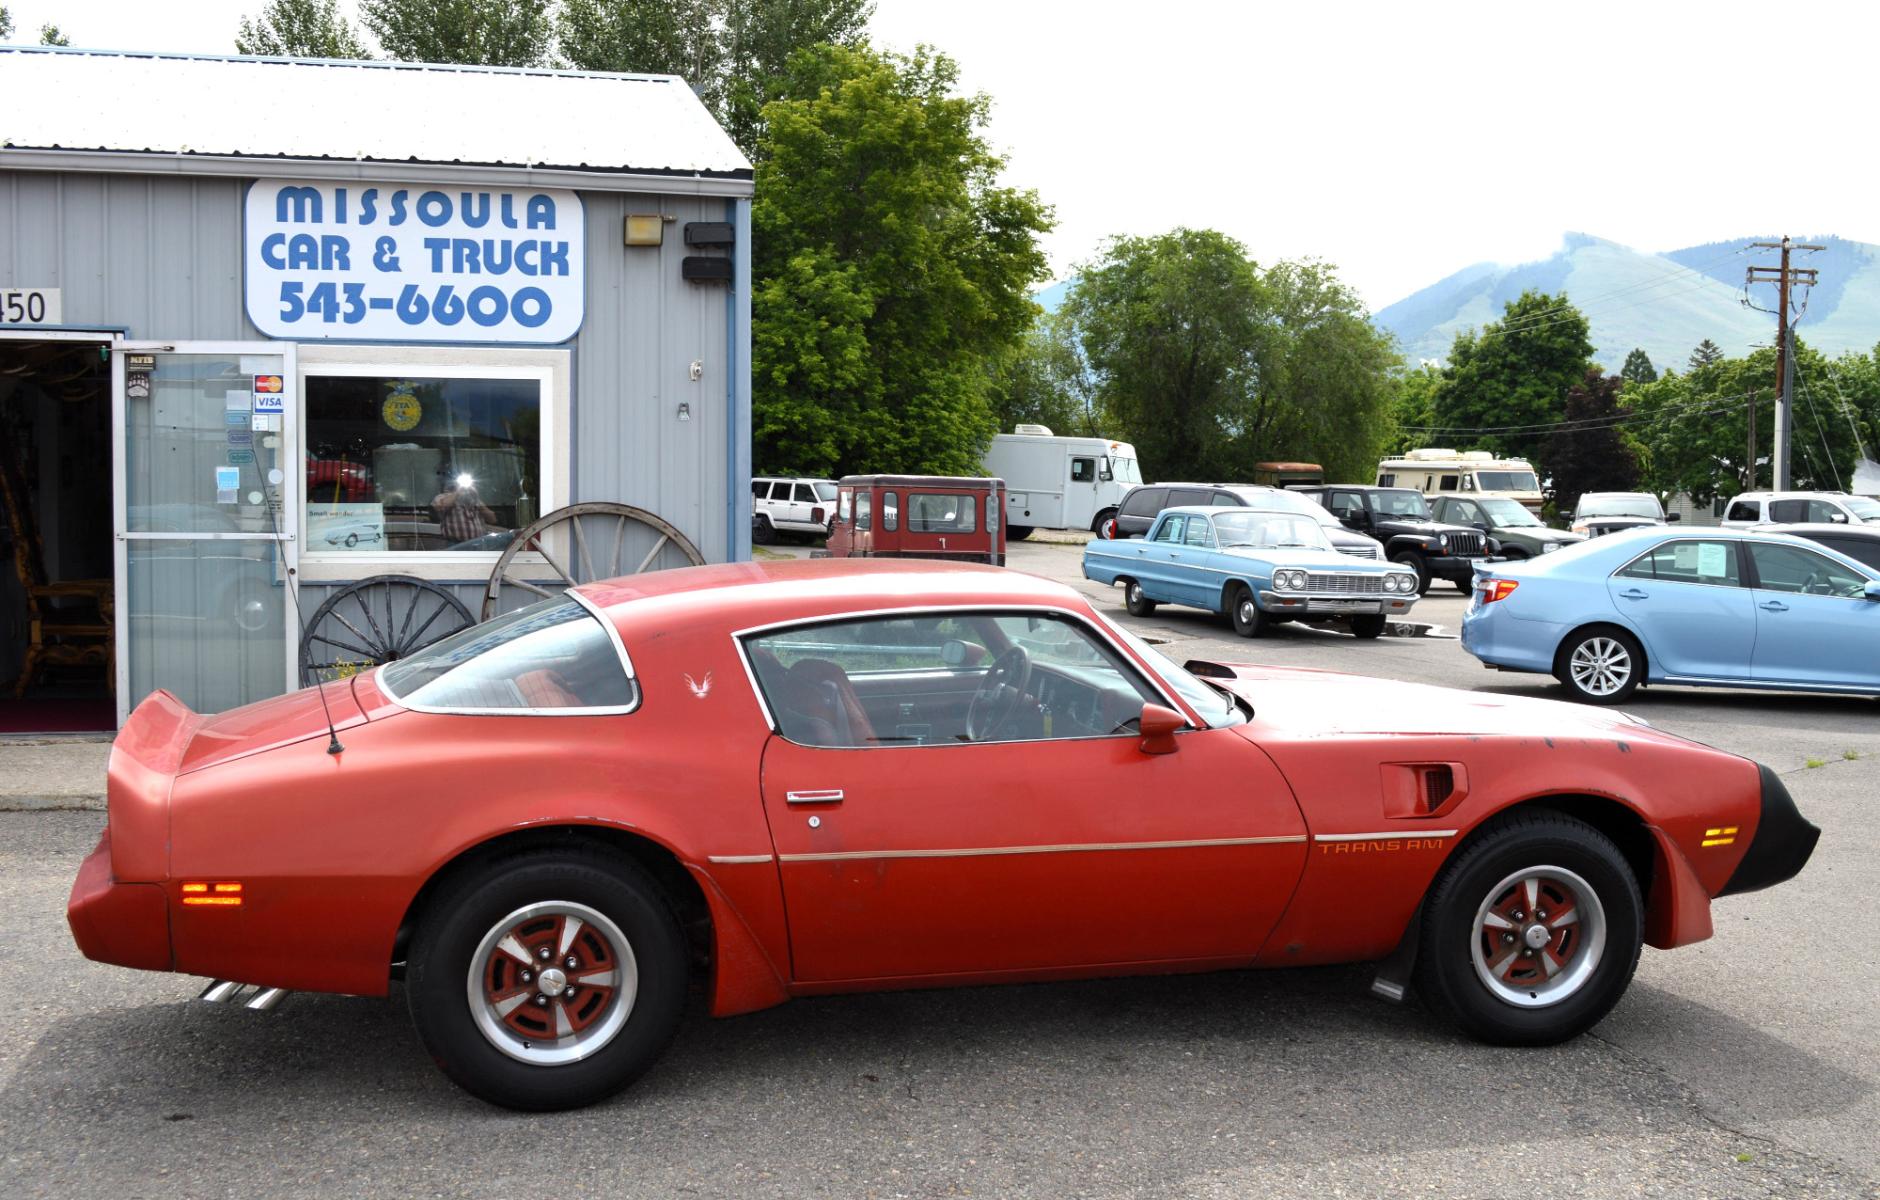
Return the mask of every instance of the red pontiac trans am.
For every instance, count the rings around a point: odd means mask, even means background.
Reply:
[[[1818,837],[1770,770],[1607,711],[1308,671],[1170,660],[1104,618],[1071,588],[997,568],[838,560],[700,567],[587,585],[457,634],[416,656],[322,689],[311,689],[211,717],[156,692],[132,714],[110,759],[108,829],[76,879],[68,915],[79,948],[94,960],[268,987],[383,996],[401,974],[419,1036],[449,1077],[490,1102],[538,1111],[589,1104],[626,1086],[661,1054],[695,983],[720,1017],[824,992],[1381,960],[1377,990],[1398,997],[1409,982],[1472,1036],[1515,1046],[1558,1042],[1599,1022],[1627,987],[1643,942],[1667,949],[1711,936],[1711,899],[1784,881],[1802,869]]]

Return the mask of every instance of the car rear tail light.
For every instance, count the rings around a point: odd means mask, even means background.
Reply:
[[[185,906],[218,907],[240,907],[243,902],[243,884],[238,881],[189,881],[181,884],[182,902]]]
[[[812,509],[812,514],[811,519],[813,523],[822,524],[825,518],[825,511],[822,507],[818,506]]]
[[[1454,791],[1454,777],[1452,769],[1447,764],[1423,768],[1423,787],[1426,811],[1433,812],[1440,808]]]
[[[1493,603],[1505,599],[1515,591],[1518,586],[1518,581],[1506,579],[1488,579],[1481,582],[1478,589],[1483,604]]]

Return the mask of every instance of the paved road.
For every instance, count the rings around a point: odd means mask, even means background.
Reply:
[[[101,823],[97,813],[0,813],[0,1098],[0,1196],[502,1196],[1273,1196],[1880,1196],[1880,961],[1873,932],[1880,873],[1872,794],[1880,775],[1880,703],[1651,690],[1628,707],[1656,724],[1773,763],[1825,835],[1809,870],[1788,886],[1719,903],[1715,939],[1674,953],[1647,952],[1629,997],[1592,1035],[1550,1050],[1515,1052],[1467,1043],[1419,1010],[1369,1000],[1362,969],[1308,970],[809,1000],[731,1021],[691,1021],[667,1059],[628,1096],[586,1113],[534,1118],[494,1111],[456,1092],[424,1060],[395,993],[392,1001],[296,996],[268,1016],[186,1003],[198,981],[105,968],[78,958],[62,924],[63,893]],[[1295,628],[1245,643],[1208,618],[1167,609],[1138,625],[1176,653],[1304,663],[1458,686],[1550,695],[1548,681],[1486,673],[1451,640],[1351,638]],[[1023,544],[1013,554],[1019,568],[1074,580],[1077,548]],[[1454,629],[1462,604],[1438,594],[1417,615]],[[1091,591],[1119,615],[1120,595]]]

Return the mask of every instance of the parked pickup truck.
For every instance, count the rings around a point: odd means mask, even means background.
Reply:
[[[1412,570],[1384,562],[1360,560],[1335,550],[1317,521],[1304,514],[1243,509],[1188,506],[1163,510],[1144,539],[1094,540],[1084,546],[1084,576],[1102,584],[1123,584],[1126,609],[1134,616],[1148,616],[1162,603],[1182,604],[1229,616],[1239,635],[1254,638],[1279,622],[1344,620],[1357,638],[1375,638],[1383,632],[1388,618],[1406,617],[1415,601],[1419,579]]]

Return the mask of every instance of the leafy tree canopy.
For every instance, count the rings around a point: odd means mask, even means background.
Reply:
[[[1620,374],[1622,379],[1628,383],[1643,383],[1656,381],[1658,374],[1649,357],[1642,348],[1636,348],[1628,354]]]
[[[686,79],[746,153],[755,156],[760,142],[763,104],[779,95],[791,54],[808,46],[830,43],[853,47],[860,44],[873,10],[872,0],[563,0],[555,22],[561,52],[577,69],[675,74]]]
[[[363,21],[389,56],[406,61],[502,66],[530,66],[542,64],[548,55],[552,32],[548,11],[551,0],[361,0],[360,10]]]
[[[1076,326],[1066,313],[1044,315],[1020,343],[996,356],[991,367],[990,397],[998,430],[1007,433],[1020,423],[1042,424],[1065,436],[1106,436],[1104,421],[1097,400],[1094,378],[1077,339]]]
[[[342,59],[367,59],[371,56],[364,42],[343,14],[338,11],[337,0],[270,0],[255,17],[242,17],[235,43],[237,52],[247,55]]]
[[[1630,414],[1620,403],[1623,377],[1606,375],[1596,366],[1588,368],[1582,381],[1568,391],[1564,420],[1572,423],[1552,433],[1547,456],[1552,479],[1553,503],[1558,513],[1571,513],[1583,493],[1637,490],[1640,476],[1639,452],[1621,422]]]
[[[1721,348],[1711,339],[1705,338],[1694,349],[1688,360],[1687,369],[1694,372],[1722,361],[1725,356]]]
[[[40,44],[44,46],[70,47],[70,40],[56,25],[49,23],[41,25],[40,34]]]
[[[13,24],[9,10],[4,6],[0,6],[0,40],[12,36]]]
[[[1389,408],[1392,436],[1385,453],[1400,454],[1408,450],[1430,444],[1430,430],[1436,423],[1436,396],[1443,384],[1444,378],[1441,368],[1431,363],[1423,363],[1392,376]]]
[[[1584,381],[1593,350],[1585,317],[1565,297],[1529,291],[1505,305],[1504,320],[1457,334],[1436,404],[1438,444],[1528,458],[1544,473],[1551,428],[1563,418],[1568,390]]]
[[[1037,237],[1051,226],[1051,213],[1033,193],[998,185],[1003,162],[982,136],[990,101],[983,95],[957,95],[957,65],[923,47],[907,58],[862,47],[819,45],[793,55],[777,98],[764,107],[753,208],[753,320],[754,460],[760,468],[823,473],[854,471],[975,472],[995,427],[988,363],[1015,347],[1037,314],[1028,292],[1046,273]]]

